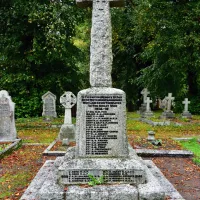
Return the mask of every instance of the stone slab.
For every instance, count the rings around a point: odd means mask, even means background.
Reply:
[[[138,120],[144,122],[153,126],[169,126],[171,124],[170,121],[156,122],[153,121],[148,119],[142,118],[141,118]]]
[[[162,156],[169,157],[192,157],[193,155],[194,154],[190,151],[182,150],[162,150],[146,149],[135,149],[136,152],[138,156],[147,157],[157,157],[161,156],[164,157]]]

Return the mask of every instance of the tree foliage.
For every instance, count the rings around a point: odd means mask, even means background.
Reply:
[[[83,12],[75,6],[75,2],[68,0],[59,1],[47,0],[2,0],[0,8],[0,22],[1,26],[0,39],[0,77],[0,89],[4,89],[8,90],[16,105],[17,116],[22,117],[41,114],[41,96],[49,90],[59,96],[65,91],[69,90],[76,93],[81,85],[80,80],[82,75],[77,65],[77,58],[80,58],[82,55],[81,51],[73,43],[73,37],[75,34],[75,27],[83,18]]]

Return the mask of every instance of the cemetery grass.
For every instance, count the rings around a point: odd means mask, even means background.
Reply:
[[[23,143],[33,143],[36,145],[24,145],[19,149],[15,151],[10,155],[7,156],[0,160],[0,199],[8,200],[13,199],[19,199],[45,161],[51,159],[55,159],[55,157],[48,157],[42,156],[42,152],[47,148],[48,144],[55,140],[59,132],[59,128],[52,128],[53,124],[61,125],[64,122],[62,117],[46,123],[42,118],[22,119],[16,120],[16,124],[18,135],[23,141]],[[127,133],[128,139],[133,148],[165,149],[189,149],[194,152],[198,150],[198,146],[195,150],[190,148],[188,145],[176,141],[171,138],[176,137],[199,137],[199,129],[198,122],[200,122],[200,118],[197,117],[196,123],[188,123],[181,126],[174,126],[172,125],[164,127],[153,127],[144,123],[133,119],[138,118],[136,113],[127,113]],[[183,185],[183,181],[186,181],[186,176],[188,179],[188,174],[186,175],[187,170],[182,171],[182,176],[177,177],[174,167],[185,163],[186,169],[189,167],[192,171],[190,171],[190,177],[195,177],[187,180],[187,184],[193,184],[197,182],[199,183],[200,173],[199,167],[193,163],[191,158],[186,159],[182,158],[169,160],[172,164],[172,167],[165,165],[169,158],[152,158],[155,163],[178,190],[193,190],[192,189]],[[162,142],[162,146],[154,146],[146,140],[147,136],[147,131],[151,130],[155,131],[155,135],[156,139],[160,139]],[[195,158],[199,159],[197,151]],[[197,140],[194,140],[197,144],[198,145]],[[188,196],[192,193],[188,192]],[[188,198],[192,200],[196,198]],[[170,179],[170,176],[175,178]],[[194,146],[192,143],[190,146]],[[182,188],[186,187],[186,189]]]

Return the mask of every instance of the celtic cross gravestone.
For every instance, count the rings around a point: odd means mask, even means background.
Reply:
[[[76,96],[71,92],[65,92],[60,98],[60,102],[64,107],[65,108],[64,123],[61,127],[59,134],[59,139],[62,140],[67,138],[70,142],[71,141],[75,140],[75,129],[73,124],[72,123],[71,109],[76,103]]]

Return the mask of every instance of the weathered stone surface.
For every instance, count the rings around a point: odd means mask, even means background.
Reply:
[[[156,166],[151,160],[144,160],[144,162],[154,177],[156,177],[156,178],[159,182],[162,187],[162,188],[164,191],[166,196],[170,197],[171,200],[184,200],[184,199],[180,194],[169,181],[165,178],[163,174]],[[147,200],[151,199],[151,197],[146,199],[149,199]]]
[[[67,124],[63,124],[61,127],[59,134],[59,140],[62,140],[68,138],[70,142],[71,141],[74,141],[75,139],[75,128],[73,124],[69,125]]]
[[[174,115],[173,111],[169,111],[167,110],[165,111],[164,111],[160,117],[161,118],[167,119],[168,118],[175,118],[175,113]]]
[[[166,105],[167,106],[166,110],[162,113],[161,118],[174,118],[175,116],[175,115],[171,109],[172,103],[172,101],[176,98],[172,97],[172,93],[168,93],[168,95],[169,96],[165,97]]]
[[[188,111],[188,106],[190,103],[190,101],[188,101],[188,98],[184,98],[186,99],[182,102],[184,105],[184,110],[182,114],[182,117],[185,118],[192,118],[192,114]]]
[[[15,124],[15,119],[14,115],[15,103],[12,102],[12,100],[7,91],[3,90],[1,90],[0,93],[0,141],[11,141],[16,139],[17,138],[17,134]]]
[[[63,199],[72,200],[103,200],[140,200],[146,198],[152,200],[163,199],[163,192],[172,199],[178,199],[183,200],[182,196],[181,196],[173,186],[163,175],[153,162],[149,160],[142,161],[147,168],[147,176],[150,181],[144,184],[139,185],[139,190],[138,188],[128,184],[102,185],[86,188],[79,186],[68,186],[66,190],[58,185],[55,181],[55,177],[57,172],[57,168],[64,162],[64,157],[60,157],[53,161],[47,161],[44,165],[40,170],[24,194],[21,198],[21,200],[41,200],[51,199],[60,200],[63,192],[63,196],[67,196]],[[50,195],[51,191],[54,191],[54,194]],[[58,197],[54,195],[58,193]],[[49,190],[47,186],[51,187]],[[139,199],[139,193],[141,193]],[[153,193],[153,196],[149,195]],[[161,189],[160,184],[162,187]]]
[[[90,180],[87,174],[92,174],[93,176],[98,177],[103,176],[107,183],[130,183],[138,185],[145,182],[145,173],[143,165],[137,157],[135,153],[130,154],[128,158],[124,159],[116,158],[87,158],[82,159],[78,158],[75,158],[75,148],[73,148],[66,153],[63,164],[59,168],[58,177],[59,175],[59,182],[61,185],[72,184],[87,184]]]
[[[109,1],[93,1],[92,18],[91,40],[90,53],[90,85],[93,87],[111,87],[112,85],[111,75],[112,65],[113,56],[112,55],[112,34],[111,25],[110,6]]]
[[[148,135],[147,140],[150,141],[154,141],[155,139],[155,132],[153,131],[148,131]]]
[[[76,0],[77,5],[80,7],[92,7],[92,2],[93,4],[94,0]],[[108,0],[109,4],[110,2],[110,7],[123,7],[124,5],[124,0]]]
[[[98,186],[87,188],[82,188],[78,186],[70,186],[67,191],[66,194],[67,200],[91,200],[138,200],[138,192],[135,186],[127,185],[123,184],[125,185],[118,185]]]
[[[90,89],[83,90],[78,93],[77,102],[77,120],[76,124],[77,144],[76,148],[77,150],[77,157],[128,157],[128,146],[126,134],[126,104],[125,93],[121,90],[113,88],[92,88]]]
[[[49,117],[57,117],[56,108],[56,96],[52,93],[49,91],[42,96],[43,104],[43,109],[42,116]]]

